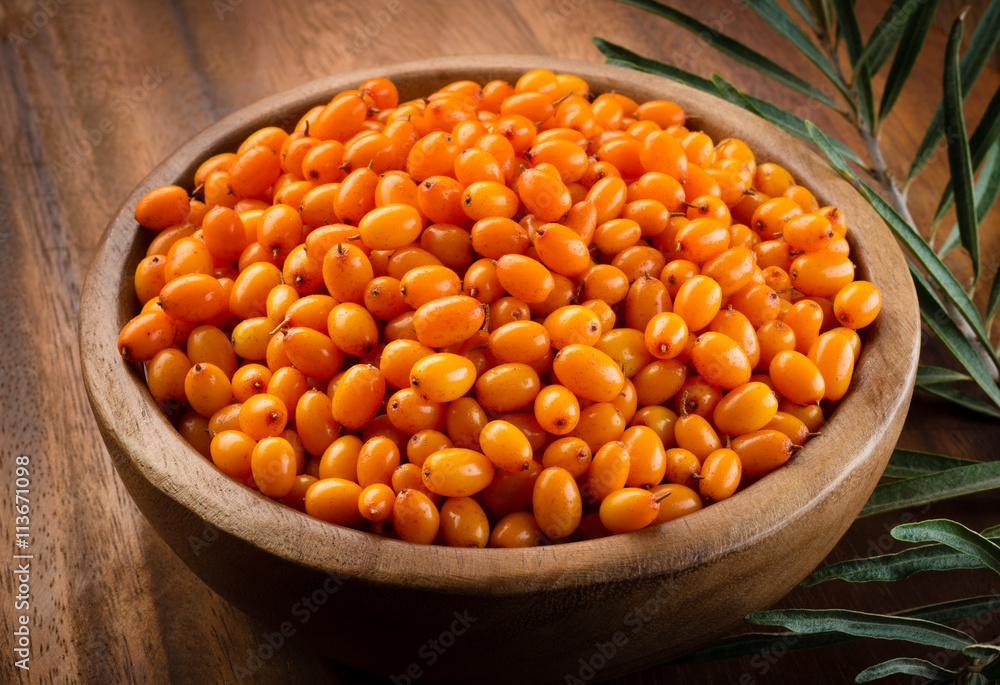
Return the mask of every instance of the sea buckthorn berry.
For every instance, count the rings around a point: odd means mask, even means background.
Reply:
[[[596,402],[610,402],[621,392],[625,382],[625,377],[620,368],[610,356],[590,346],[578,344],[571,344],[562,348],[556,356],[551,369],[561,384],[567,388],[575,395]]]
[[[385,255],[389,257],[385,265],[384,274],[381,273],[377,275],[387,275],[401,281],[407,272],[417,267],[431,265],[441,265],[440,261],[433,254],[414,244],[411,244],[393,251],[373,251],[372,258],[381,259],[378,255]]]
[[[437,299],[423,305],[413,314],[413,326],[418,340],[429,347],[444,347],[464,341],[481,328],[485,320],[485,311],[478,300],[464,295],[457,295]]]
[[[490,304],[504,295],[505,289],[498,276],[497,267],[497,262],[489,259],[479,259],[472,263],[466,271],[463,281],[463,292],[467,295],[474,298],[482,303]]]
[[[496,467],[505,471],[514,472],[528,470],[532,461],[532,448],[523,432],[510,422],[502,420],[496,420],[487,423],[479,437],[481,450],[492,463]]]
[[[604,353],[611,358],[627,379],[632,377],[643,367],[652,361],[652,357],[646,348],[643,333],[634,329],[622,328],[610,331],[602,335],[598,342],[594,345],[594,349]]]
[[[438,353],[425,356],[414,363],[409,374],[411,386],[425,401],[447,403],[465,395],[473,386],[476,380],[476,371],[473,363],[461,355],[449,353]]]
[[[807,189],[800,185],[792,184],[784,191],[783,196],[791,199],[802,208],[803,212],[810,213],[816,213],[820,208],[815,196]]]
[[[277,396],[267,393],[263,393],[251,397],[242,403],[239,419],[240,430],[255,440],[261,440],[268,437],[276,437],[284,431],[288,418],[288,413],[285,403]]]
[[[580,407],[579,402],[575,395],[565,387],[560,385],[548,385],[540,390],[534,401],[534,416],[543,429],[554,435],[565,435],[573,431],[579,423],[580,417]]]
[[[603,444],[594,456],[586,476],[584,493],[589,502],[600,502],[610,493],[625,487],[630,468],[630,454],[623,443],[615,441]]]
[[[447,545],[454,547],[462,547],[483,548],[488,544],[490,535],[490,527],[484,510],[476,500],[469,497],[449,498],[442,506],[440,512],[441,523],[440,528],[443,537]]]
[[[207,428],[209,420],[192,411],[183,414],[176,424],[178,432],[185,442],[206,459],[211,459],[211,435]]]
[[[272,370],[272,375],[267,387],[267,394],[275,396],[283,402],[288,412],[288,419],[294,421],[294,412],[300,398],[310,387],[308,379],[302,371],[288,364]]]
[[[578,234],[563,225],[554,223],[544,224],[536,230],[533,243],[539,259],[544,265],[554,272],[569,277],[575,277],[587,269],[590,264],[590,254],[587,245]]]
[[[399,290],[405,303],[411,308],[416,309],[430,301],[443,297],[458,295],[462,293],[462,285],[461,280],[456,273],[447,267],[440,265],[426,265],[410,269],[399,282]]]
[[[752,368],[746,354],[737,342],[722,333],[708,332],[698,337],[691,354],[692,361],[699,374],[715,385],[730,390],[748,382],[751,374]]]
[[[391,424],[397,429],[408,436],[412,435],[421,431],[441,427],[444,422],[447,404],[428,401],[421,397],[417,391],[411,388],[404,388],[394,393],[388,400],[386,407],[386,414]]]
[[[645,327],[644,336],[645,347],[652,356],[662,360],[674,359],[683,351],[688,339],[689,331],[687,324],[679,314],[668,312],[654,315]]]
[[[185,384],[186,374],[193,364],[181,349],[167,348],[158,352],[145,364],[148,387],[153,398],[161,405],[165,405],[169,402],[178,404],[186,401]]]
[[[687,375],[687,367],[676,359],[668,360],[661,360],[657,359],[641,368],[631,379],[635,389],[638,406],[646,406],[662,404],[674,397],[683,385]]]
[[[543,358],[549,351],[551,342],[549,333],[545,326],[535,321],[515,321],[501,326],[490,334],[487,343],[490,351],[497,361],[502,363],[517,362],[530,364]]]
[[[306,375],[321,379],[329,379],[340,370],[343,363],[343,354],[329,337],[317,331],[307,328],[292,328],[287,331],[284,341],[284,350],[292,364]]]
[[[825,387],[823,399],[830,401],[838,401],[845,395],[848,389],[854,368],[854,352],[849,338],[833,331],[829,331],[817,337],[808,351],[807,358],[813,362],[823,378]]]
[[[406,304],[400,291],[400,280],[387,276],[381,276],[371,280],[366,287],[364,295],[364,307],[376,318],[383,321],[389,321],[411,310],[410,306]],[[323,317],[323,327],[327,324],[328,309],[327,316]],[[330,306],[330,310],[337,302],[330,298],[334,304]]]
[[[392,474],[401,462],[401,453],[397,443],[388,437],[376,436],[365,440],[359,453],[357,465],[358,484],[363,488],[374,483],[382,483],[391,487]]]
[[[880,311],[881,303],[881,295],[879,289],[872,283],[865,281],[854,281],[841,288],[836,294],[833,304],[834,312],[837,322],[848,329],[857,329],[865,327],[874,321]]]
[[[597,225],[619,217],[627,202],[628,196],[627,186],[621,178],[613,176],[609,176],[598,181],[589,189],[586,198],[595,208],[597,212],[596,221]]]
[[[739,455],[744,474],[749,477],[759,477],[765,475],[787,461],[795,450],[794,445],[788,436],[778,430],[763,429],[740,436],[732,441],[732,450]]]
[[[631,283],[643,276],[654,278],[659,275],[665,265],[665,259],[662,252],[641,242],[640,244],[627,247],[616,254],[612,259],[611,264],[621,270]]]
[[[143,362],[151,360],[157,353],[172,346],[176,339],[178,330],[176,321],[161,310],[141,313],[129,321],[122,329],[118,337],[117,346],[120,354],[126,361]]]
[[[659,275],[659,279],[665,284],[671,297],[675,300],[680,289],[685,282],[691,278],[700,274],[700,267],[689,260],[678,259],[667,262]]]
[[[240,481],[245,481],[252,475],[251,456],[257,441],[244,433],[236,430],[228,430],[217,433],[211,440],[210,451],[212,460],[218,468],[228,475]]]
[[[318,390],[310,390],[300,396],[295,408],[296,429],[304,450],[312,455],[321,456],[339,435],[341,427],[333,417],[331,400],[325,393]]]
[[[379,339],[378,327],[370,312],[362,306],[352,302],[335,305],[330,311],[328,315],[327,325],[329,336],[335,346],[346,355],[360,357],[369,353],[377,347]],[[316,376],[324,379],[328,376]],[[286,346],[290,343],[286,339]]]
[[[769,369],[771,361],[776,354],[783,351],[796,349],[796,339],[794,331],[784,322],[777,320],[770,320],[761,325],[757,330],[757,336],[760,347],[759,367],[763,369]]]
[[[232,402],[232,392],[229,378],[222,369],[212,363],[202,362],[192,366],[187,371],[184,382],[185,395],[188,403],[194,411],[206,418],[210,418],[214,413],[224,406]]]
[[[745,315],[755,329],[760,327],[766,322],[777,318],[781,307],[781,299],[775,291],[767,286],[759,283],[750,282],[731,296],[728,302],[729,306]]]
[[[371,249],[392,250],[405,246],[418,239],[424,227],[424,221],[417,209],[407,204],[388,204],[373,209],[365,214],[358,223],[358,232],[363,243]]]
[[[674,435],[678,447],[685,449],[695,454],[703,464],[709,454],[722,447],[722,443],[717,433],[707,419],[696,414],[684,414],[677,419],[674,428]]]
[[[697,455],[687,449],[674,447],[666,450],[665,455],[665,479],[671,483],[694,487],[699,479],[702,465]]]
[[[424,462],[422,468],[422,476],[424,484],[432,493],[447,497],[462,497],[474,495],[488,486],[494,477],[494,465],[483,453],[474,450],[462,448],[450,448],[433,453]]]
[[[706,419],[710,418],[715,407],[723,396],[720,388],[701,376],[691,376],[686,379],[678,392],[674,395],[676,411],[681,414],[696,414]]]
[[[673,312],[685,321],[690,331],[699,331],[707,326],[717,314],[721,306],[721,289],[717,282],[706,276],[696,275],[687,279],[678,290],[673,303]]]
[[[749,382],[734,389],[719,401],[713,413],[713,423],[719,432],[733,436],[741,435],[761,429],[771,421],[777,412],[778,401],[770,387],[761,382]]]
[[[559,539],[569,536],[578,526],[582,517],[582,500],[576,481],[568,471],[559,467],[549,467],[540,473],[535,483],[532,496],[532,506],[534,515],[540,529],[549,539]]]
[[[803,446],[809,437],[809,430],[806,426],[798,417],[783,411],[778,411],[769,423],[763,429],[775,430],[784,434],[792,441],[793,445]]]
[[[715,450],[704,460],[698,484],[699,492],[704,499],[710,502],[716,502],[726,499],[734,494],[740,483],[743,471],[742,464],[739,454],[731,449],[724,448]]]
[[[648,324],[652,319],[661,314],[672,310],[672,302],[666,287],[662,282],[655,278],[644,274],[633,282],[626,297],[625,310],[625,323],[627,327],[642,331],[645,331]]]
[[[361,518],[358,503],[363,488],[356,483],[345,479],[333,477],[334,478],[322,478],[313,483],[306,492],[304,500],[306,513],[322,520],[344,526],[349,526],[358,522]]]
[[[828,219],[818,214],[804,214],[793,219],[786,224],[782,232],[782,238],[792,250],[800,252],[815,252],[823,249],[829,245],[835,234]]]
[[[627,487],[611,493],[602,500],[599,512],[601,523],[609,530],[614,533],[625,533],[643,528],[651,524],[656,518],[659,512],[659,504],[657,495],[648,490],[635,487]]]
[[[784,197],[772,197],[755,209],[748,225],[765,241],[773,240],[779,236],[790,221],[803,214],[802,210],[794,201]]]
[[[625,430],[621,437],[621,441],[626,447],[630,455],[630,469],[625,485],[632,487],[648,488],[661,482],[664,477],[666,466],[666,451],[662,442],[656,432],[645,426],[631,426]]]
[[[718,254],[707,261],[702,266],[701,273],[715,280],[720,286],[722,293],[722,297],[729,297],[750,282],[756,262],[756,258],[751,250],[745,247],[733,247]]]
[[[782,195],[788,187],[794,184],[794,179],[788,171],[779,165],[774,163],[764,163],[758,165],[755,172],[754,181],[754,187],[761,192],[773,197]]]
[[[760,359],[760,347],[756,332],[745,315],[733,309],[726,308],[720,311],[709,325],[709,330],[725,335],[735,341],[746,355],[752,369],[757,367]]]
[[[433,349],[414,340],[400,339],[389,342],[382,351],[379,367],[388,383],[397,388],[410,387],[410,373],[414,364],[421,359],[435,353]]]
[[[137,266],[134,278],[134,285],[137,298],[142,305],[156,297],[166,283],[165,274],[165,265],[166,261],[163,255],[154,254],[144,257]]]
[[[296,460],[292,445],[286,440],[279,437],[268,437],[259,441],[255,446],[251,455],[251,465],[253,478],[261,493],[272,498],[282,498],[291,490],[296,475]]]
[[[703,505],[699,493],[689,487],[679,484],[667,483],[656,486],[649,491],[658,499],[659,509],[657,516],[654,520],[653,524],[659,524],[676,519],[701,509]]]
[[[548,445],[543,454],[541,463],[543,468],[558,466],[567,470],[573,477],[578,479],[583,477],[589,469],[592,457],[591,451],[587,443],[578,438],[564,437],[555,440]]]
[[[579,277],[578,283],[582,286],[578,295],[584,300],[603,300],[608,306],[613,306],[624,300],[627,296],[630,284],[626,275],[621,269],[609,264],[596,264],[591,266]]]
[[[366,364],[358,364],[349,368],[340,379],[331,399],[331,407],[333,418],[341,425],[351,430],[356,430],[365,426],[377,415],[385,393],[385,380],[379,368]],[[297,414],[297,421],[302,420]]]
[[[363,443],[361,439],[353,435],[346,435],[336,439],[326,448],[320,460],[318,468],[319,479],[334,478],[340,478],[357,483],[357,463]]]
[[[538,546],[541,542],[542,534],[533,514],[527,511],[514,511],[502,517],[494,527],[490,535],[489,546],[497,548],[518,548]]]
[[[806,296],[832,297],[853,280],[855,268],[847,256],[832,253],[828,251],[821,251],[797,256],[793,261],[788,270],[792,285]]]
[[[558,350],[570,344],[594,345],[602,333],[602,328],[599,317],[593,310],[581,305],[570,305],[560,308],[548,315],[544,321],[544,326],[548,332],[552,348]]]
[[[629,203],[640,200],[657,200],[670,212],[680,211],[685,199],[683,185],[670,175],[666,173],[655,171],[648,171],[627,186],[627,199]]]
[[[586,442],[594,453],[605,443],[619,440],[627,426],[623,415],[616,405],[610,402],[599,402],[588,405],[581,409],[581,417],[576,429],[570,433],[570,437],[580,438]]]
[[[135,220],[144,227],[156,230],[163,229],[181,223],[188,217],[191,208],[190,201],[187,191],[180,187],[171,185],[156,188],[148,192],[137,204],[135,211]]]
[[[503,288],[512,296],[528,304],[544,302],[555,287],[555,282],[550,272],[541,262],[523,255],[505,255],[496,261],[496,274]]]
[[[358,500],[358,508],[361,515],[366,519],[372,521],[380,521],[390,518],[396,498],[396,492],[388,485],[381,483],[376,483],[366,487],[362,490]]]
[[[511,412],[525,407],[532,403],[540,388],[539,376],[531,366],[521,363],[506,363],[491,368],[478,378],[475,384],[476,394],[479,404],[486,410],[502,412]]]
[[[782,351],[775,355],[769,366],[769,373],[776,388],[787,400],[800,405],[817,403],[825,396],[825,380],[815,363],[804,355],[795,351]]]
[[[813,342],[819,334],[823,320],[823,311],[817,303],[809,299],[801,299],[794,303],[784,315],[781,320],[795,332],[795,350],[803,354],[807,353]]]
[[[676,236],[676,252],[678,257],[698,263],[705,262],[728,249],[730,237],[726,226],[717,220],[709,218],[698,218],[691,221],[680,229]]]
[[[478,181],[466,187],[461,200],[462,208],[468,218],[473,221],[477,221],[491,217],[500,217],[509,218],[516,215],[519,203],[517,194],[501,182],[491,181]]]
[[[526,229],[516,222],[506,217],[491,217],[478,220],[471,230],[472,248],[482,257],[490,259],[498,259],[507,254],[521,254],[530,246],[531,242]]]

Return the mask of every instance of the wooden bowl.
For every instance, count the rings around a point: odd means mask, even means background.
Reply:
[[[753,115],[726,102],[654,76],[605,65],[545,57],[492,56],[443,58],[338,74],[271,97],[231,115],[194,137],[141,182],[108,226],[86,281],[79,318],[82,367],[93,411],[120,478],[152,526],[199,577],[223,597],[267,626],[272,645],[293,636],[332,658],[363,669],[396,677],[396,682],[533,682],[605,679],[673,658],[731,630],[746,613],[766,608],[787,593],[824,558],[856,517],[882,472],[901,429],[913,386],[919,346],[918,309],[905,261],[885,225],[862,198],[801,143]],[[665,525],[604,539],[528,549],[465,549],[416,545],[330,525],[269,500],[229,478],[188,447],[148,394],[139,367],[122,361],[115,346],[120,327],[138,311],[131,280],[150,236],[132,217],[137,200],[152,187],[174,183],[190,188],[196,165],[210,155],[235,148],[249,132],[269,124],[290,126],[310,107],[377,74],[396,82],[403,99],[422,96],[455,79],[514,79],[539,66],[584,77],[595,92],[620,91],[638,100],[669,99],[679,103],[716,141],[729,135],[747,141],[760,161],[779,161],[824,204],[845,210],[858,277],[876,282],[884,294],[881,315],[869,329],[851,389],[821,433],[786,465],[727,500]]]

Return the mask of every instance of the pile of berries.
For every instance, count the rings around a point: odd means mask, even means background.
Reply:
[[[621,93],[593,94],[581,78],[537,69],[510,83],[456,81],[425,98],[401,103],[393,83],[376,77],[306,112],[291,134],[274,126],[255,131],[235,153],[216,154],[197,169],[192,194],[177,185],[153,189],[135,207],[137,223],[157,232],[135,273],[135,290],[143,310],[122,329],[117,345],[125,360],[144,363],[149,390],[187,441],[225,473],[274,499],[320,519],[409,541],[475,547],[516,547],[600,537],[678,518],[724,498],[785,463],[824,422],[823,410],[845,396],[861,349],[857,330],[874,321],[882,301],[874,284],[854,280],[844,213],[822,206],[777,163],[759,163],[746,143],[687,129],[685,111],[671,101],[636,102]]]

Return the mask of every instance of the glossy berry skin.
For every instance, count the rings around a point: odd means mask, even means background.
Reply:
[[[700,335],[691,351],[691,359],[696,369],[707,381],[724,389],[731,390],[749,381],[752,370],[749,360],[741,347],[731,338],[720,333],[709,332]]]
[[[533,454],[531,446],[523,432],[510,422],[502,420],[495,420],[486,424],[479,437],[481,451],[496,467],[505,471],[514,472],[527,470],[530,466]]]
[[[310,486],[305,495],[305,511],[311,516],[333,523],[344,526],[351,526],[362,518],[357,504],[362,491],[361,486],[354,482],[340,478],[327,478],[318,480]]]
[[[464,497],[473,495],[481,491],[489,485],[494,475],[494,465],[483,453],[474,450],[461,448],[451,448],[438,451],[428,457],[422,467],[422,477],[424,485],[432,492],[447,497]]]
[[[556,539],[567,537],[577,528],[582,517],[582,499],[575,480],[568,471],[560,467],[550,467],[540,473],[535,483],[532,495],[532,502],[535,518],[541,531],[549,538]]]
[[[790,438],[779,430],[763,429],[735,438],[732,442],[732,450],[739,455],[744,474],[749,477],[759,477],[766,474],[785,463],[793,453],[793,444]]]
[[[840,289],[836,294],[833,305],[834,313],[839,324],[849,329],[860,329],[870,324],[876,319],[881,307],[881,293],[875,285],[866,281],[854,281]]]
[[[779,404],[774,392],[764,383],[754,381],[747,383],[732,390],[717,404],[713,413],[713,423],[719,432],[732,436],[736,436],[762,429],[774,418]]]
[[[656,499],[656,494],[643,488],[627,487],[611,493],[601,502],[599,513],[601,522],[607,529],[614,533],[624,533],[643,528],[649,525],[656,519],[659,512],[659,504]]]
[[[411,387],[425,400],[431,402],[450,402],[466,394],[476,382],[476,368],[470,360],[463,356],[451,353],[436,353],[419,359],[412,367],[409,374]]]
[[[606,354],[592,347],[574,344],[562,348],[556,356],[551,369],[560,383],[578,397],[586,398],[594,402],[609,402],[619,395],[625,383],[625,377],[618,365]]]
[[[699,492],[704,499],[711,502],[715,502],[726,499],[734,494],[740,483],[743,471],[741,459],[736,451],[726,448],[722,448],[714,451],[705,458],[701,473],[701,478],[698,482]]]
[[[769,371],[772,381],[779,392],[791,402],[802,405],[817,403],[825,396],[825,381],[815,363],[799,352],[793,351],[781,351],[770,362]]]

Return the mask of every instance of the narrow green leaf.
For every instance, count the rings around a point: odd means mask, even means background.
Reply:
[[[778,33],[793,44],[805,56],[817,66],[820,70],[842,94],[851,103],[850,92],[830,61],[820,48],[812,41],[780,6],[773,0],[756,0],[751,2],[747,0],[742,0],[744,4],[750,7]],[[828,97],[824,96],[825,99],[813,98],[831,106],[837,108]],[[824,23],[829,27],[832,23],[832,17],[827,17]]]
[[[987,403],[973,396],[951,387],[943,384],[928,384],[920,386],[920,389],[931,394],[951,402],[971,411],[975,412],[994,419],[1000,419],[1000,410]]]
[[[969,93],[989,59],[1000,38],[1000,2],[991,2],[987,7],[972,36],[965,54],[961,60],[960,75],[963,100]],[[934,154],[934,149],[944,133],[943,124],[943,105],[939,104],[931,123],[919,147],[907,176],[908,185]]]
[[[892,231],[906,246],[963,316],[981,343],[988,349],[992,349],[989,336],[978,311],[969,296],[952,273],[918,232],[884,199],[857,177],[825,133],[810,122],[806,122],[811,139],[825,154],[833,167],[847,179],[852,182],[880,215]],[[1000,8],[1000,3],[994,4]],[[911,274],[916,272],[911,268]]]
[[[948,369],[935,366],[921,365],[917,369],[916,386],[948,382],[967,381],[972,379],[968,375]]]
[[[893,452],[882,476],[889,478],[908,478],[973,464],[981,463],[973,460],[962,459],[939,454],[901,449],[896,448]]]
[[[732,103],[745,109],[752,109],[746,97],[733,84],[717,73],[713,72],[710,76],[712,82],[715,86],[719,96]]]
[[[974,658],[994,658],[1000,656],[1000,647],[988,644],[976,644],[965,648],[961,651],[967,656],[970,656]]]
[[[795,9],[797,14],[804,20],[811,30],[815,32],[818,31],[819,26],[811,11],[802,0],[789,0],[789,4]]]
[[[738,657],[753,656],[778,651],[795,651],[832,645],[852,641],[859,638],[837,632],[804,633],[789,631],[767,633],[761,632],[747,633],[723,638],[670,662],[674,664],[711,662]],[[916,618],[939,623],[949,623],[991,613],[1000,608],[1000,595],[987,595],[916,607],[888,614],[890,616]]]
[[[917,59],[933,21],[940,0],[933,0],[921,4],[906,22],[892,65],[886,79],[878,114],[880,122],[885,120],[898,98],[916,63]]]
[[[598,49],[607,59],[608,63],[626,67],[664,77],[713,95],[717,95],[718,91],[711,80],[705,78],[667,64],[645,57],[626,48],[599,37],[594,37],[592,41]]]
[[[937,542],[979,559],[984,565],[1000,575],[1000,546],[978,533],[955,521],[944,519],[935,519],[899,525],[891,530],[890,534],[897,539],[909,542]]]
[[[944,118],[949,166],[956,199],[957,221],[963,244],[969,252],[973,267],[974,281],[978,280],[981,265],[974,193],[973,173],[962,104],[963,97],[959,73],[959,51],[963,34],[964,14],[952,26],[947,44],[944,74]]]
[[[997,88],[980,121],[969,140],[973,169],[978,169],[990,153],[995,149],[997,141],[1000,140],[1000,88]],[[954,192],[951,180],[949,180],[944,190],[933,220],[935,225],[942,220],[944,216],[954,203]],[[979,203],[977,199],[977,214],[981,223],[986,213],[979,211]],[[980,178],[987,173],[984,168]]]
[[[870,36],[867,43],[857,61],[855,71],[864,65],[868,66],[872,74],[877,73],[886,62],[898,43],[908,19],[912,13],[916,11],[916,7],[925,0],[894,0],[890,6],[883,15]]]
[[[977,222],[981,225],[995,202],[1000,190],[1000,137],[987,152],[975,186],[975,208]],[[959,228],[957,222],[952,228],[946,240],[938,250],[938,254],[944,256],[961,243]],[[986,319],[989,320],[991,311],[988,305]],[[953,204],[954,200],[954,193],[948,196]],[[950,204],[944,210],[950,209]],[[946,199],[943,195],[942,202]]]
[[[1000,390],[992,379],[988,368],[971,343],[960,330],[941,305],[924,277],[911,266],[911,272],[916,290],[922,318],[968,372],[972,378],[984,391],[996,406],[1000,407]],[[987,339],[987,349],[992,351]]]
[[[1000,487],[1000,462],[983,462],[955,468],[940,472],[879,485],[875,489],[859,515],[860,518],[898,509],[910,507]]]
[[[848,56],[852,68],[860,64],[860,58],[864,47],[856,14],[852,0],[832,0],[834,5],[847,48]],[[868,66],[860,65],[855,71],[853,86],[859,106],[859,114],[861,120],[868,131],[875,131],[875,116],[870,72]]]
[[[748,615],[745,620],[753,624],[781,626],[797,632],[811,633],[833,631],[861,637],[892,640],[898,640],[956,650],[975,643],[969,635],[959,630],[926,620],[837,609],[816,610],[796,609],[764,611]]]
[[[841,580],[854,583],[869,582],[891,582],[907,578],[916,573],[924,571],[942,571],[983,568],[983,564],[979,559],[964,553],[954,551],[941,544],[932,544],[907,549],[897,553],[849,560],[828,565],[816,571],[800,583],[800,587],[806,587],[831,580]]]
[[[708,35],[711,46],[720,52],[786,86],[804,95],[836,109],[837,105],[835,101],[807,81],[784,68],[763,55],[711,27],[684,13],[653,0],[618,0],[625,4],[631,5],[666,19],[691,32],[697,36]]]
[[[856,683],[869,682],[896,674],[902,674],[941,679],[950,679],[957,675],[957,671],[948,670],[922,659],[901,657],[889,660],[869,667],[858,673],[855,679]]]

